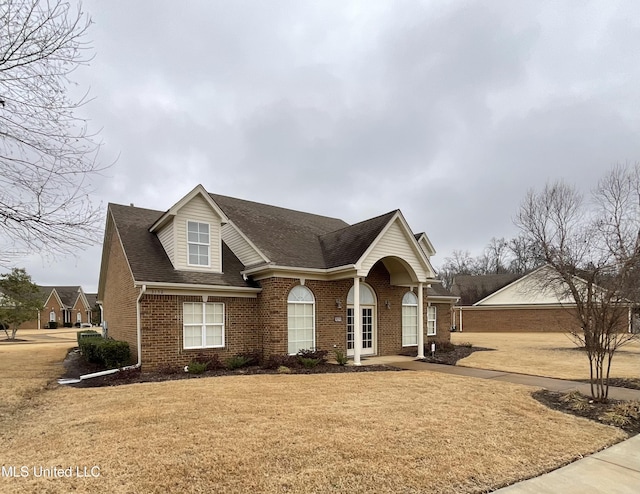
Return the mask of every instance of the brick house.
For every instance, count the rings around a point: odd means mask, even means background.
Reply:
[[[456,276],[450,292],[460,297],[461,305],[455,307],[455,323],[457,330],[465,332],[562,332],[577,331],[581,329],[576,317],[574,299],[567,293],[558,293],[546,284],[548,266],[542,266],[526,274],[472,275]],[[622,327],[623,332],[631,329],[631,306],[629,306],[629,327]]]
[[[396,354],[411,347],[421,356],[426,340],[449,340],[455,298],[439,285],[429,259],[435,252],[426,234],[413,234],[399,209],[353,225],[338,219],[208,193],[200,184],[165,212],[110,203],[108,208],[98,294],[109,336],[129,342],[134,353],[145,368],[185,365],[196,355],[216,354],[223,358],[245,351],[257,351],[264,355],[295,353],[308,348],[344,351],[358,364],[363,356]]]
[[[34,319],[20,325],[20,329],[41,329],[48,328],[51,321],[55,321],[58,327],[64,327],[65,323],[73,325],[77,323],[91,323],[91,314],[92,306],[83,290],[81,286],[37,286],[40,290],[41,298],[44,302],[42,311],[35,315]]]

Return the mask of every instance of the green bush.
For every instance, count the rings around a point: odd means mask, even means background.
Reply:
[[[310,369],[316,367],[320,363],[320,359],[315,358],[299,357],[298,358],[303,367]]]
[[[82,331],[78,331],[77,334],[77,338],[78,346],[80,346],[80,342],[83,337],[80,335],[84,334],[93,335],[91,336],[86,336],[83,338],[100,337],[102,337],[100,333],[94,330],[86,330]]]
[[[50,321],[48,324],[48,329],[57,329],[58,327],[58,323],[55,321]]]
[[[348,363],[348,359],[347,354],[339,350],[335,350],[335,355],[336,361],[340,366],[344,366]]]
[[[235,355],[226,360],[226,365],[228,369],[233,370],[241,368],[250,365],[251,360],[247,357],[243,355]]]
[[[66,328],[70,328],[73,327],[73,324],[70,322],[66,322],[62,325]]]
[[[200,374],[204,373],[207,369],[208,366],[207,363],[193,361],[189,363],[187,367],[187,371],[191,374]]]
[[[131,361],[131,354],[129,346],[127,342],[110,339],[106,339],[94,337],[89,337],[80,339],[79,345],[82,355],[90,362],[96,363],[111,368],[127,366]]]

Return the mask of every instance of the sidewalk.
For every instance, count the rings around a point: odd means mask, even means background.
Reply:
[[[502,381],[544,388],[551,391],[568,392],[576,390],[588,396],[590,395],[590,387],[588,383],[514,373],[440,364],[434,364],[416,361],[414,357],[399,357],[382,357],[369,359],[367,363],[382,363],[407,370],[440,372],[456,375]],[[640,390],[616,387],[609,387],[609,398],[617,400],[640,400]]]
[[[493,492],[507,494],[634,494],[640,491],[640,434],[566,466],[532,479],[522,481]],[[456,375],[501,381],[543,388],[554,391],[565,392],[576,390],[587,395],[591,394],[589,384],[572,381],[497,371],[428,363],[415,361],[413,357],[381,357],[382,361],[372,361],[377,358],[369,359],[368,363],[384,364],[408,370],[441,372]],[[610,387],[609,398],[621,400],[640,400],[640,390]]]

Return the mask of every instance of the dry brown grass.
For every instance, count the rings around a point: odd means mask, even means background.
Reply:
[[[483,352],[475,352],[470,356],[459,361],[457,365],[471,367],[575,380],[589,379],[589,364],[585,352],[578,350],[568,335],[561,333],[461,333],[452,333],[452,343],[471,342],[474,346],[492,348],[497,351]],[[619,349],[612,360],[611,377],[626,378],[640,378],[640,341],[636,340]]]
[[[259,492],[478,492],[541,473],[624,438],[619,430],[545,408],[530,396],[530,387],[423,372],[390,372],[318,375],[268,375],[224,377],[132,385],[109,388],[67,388],[41,389],[36,397],[16,403],[0,430],[4,465],[100,467],[100,478],[0,478],[0,491],[5,492]],[[46,383],[55,367],[56,348],[32,353],[35,345],[24,345],[22,368],[30,367],[31,385]],[[3,386],[2,393],[20,390],[22,386]],[[4,360],[0,360],[0,371],[6,372]],[[22,352],[13,349],[13,360]],[[19,370],[10,371],[18,379]]]

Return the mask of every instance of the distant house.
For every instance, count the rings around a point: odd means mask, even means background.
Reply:
[[[455,323],[458,331],[469,332],[566,332],[581,329],[575,314],[575,301],[567,294],[560,294],[549,287],[545,282],[551,268],[547,266],[543,266],[523,275],[510,274],[470,276],[456,276],[451,292],[461,297],[461,304],[455,308]]]
[[[199,355],[226,357],[242,352],[256,351],[265,356],[296,353],[300,350],[316,348],[346,352],[357,363],[365,356],[396,354],[411,347],[420,355],[426,339],[448,340],[456,297],[438,288],[430,258],[436,252],[424,233],[414,235],[399,209],[352,225],[338,219],[212,194],[199,185],[166,211],[108,204],[98,295],[110,336],[128,341],[144,368],[186,364]]]
[[[78,323],[91,323],[91,312],[95,304],[91,305],[83,291],[81,286],[39,286],[44,306],[43,310],[36,314],[33,320],[26,322],[21,325],[21,329],[45,329],[49,327],[51,322],[55,322],[57,327],[72,326]]]

